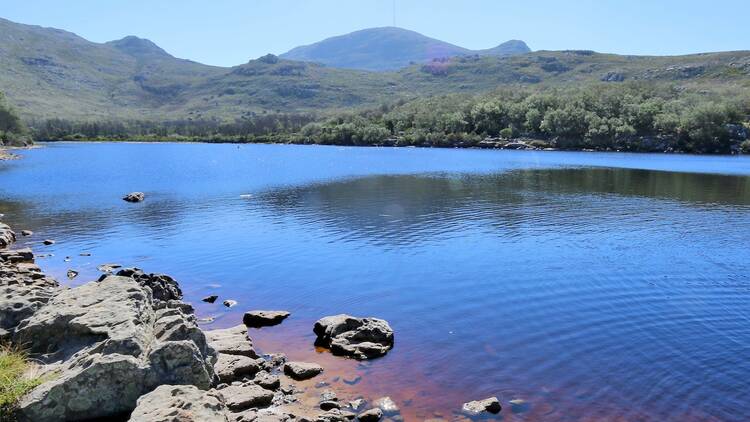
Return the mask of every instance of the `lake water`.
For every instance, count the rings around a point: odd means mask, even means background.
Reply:
[[[23,160],[0,163],[0,212],[14,229],[32,229],[36,235],[22,241],[40,254],[55,254],[38,262],[61,281],[69,267],[82,272],[76,283],[96,278],[98,263],[113,262],[174,275],[201,317],[214,316],[214,328],[236,325],[246,309],[282,309],[294,313],[284,324],[252,333],[263,352],[286,351],[292,358],[317,361],[328,368],[323,378],[345,391],[359,391],[372,398],[390,394],[409,421],[448,416],[465,401],[496,395],[502,399],[504,421],[560,420],[573,421],[742,421],[750,419],[750,158],[590,153],[184,144],[51,144],[21,153]],[[396,331],[396,346],[385,358],[361,364],[314,349],[312,327],[318,317],[341,313],[386,318]],[[199,302],[209,293],[240,302],[232,310]],[[119,198],[135,190],[147,192],[144,204],[127,204]],[[339,381],[358,375],[363,377],[354,387]],[[45,237],[58,240],[52,247],[40,245]]]

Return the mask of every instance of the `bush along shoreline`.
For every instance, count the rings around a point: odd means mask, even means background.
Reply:
[[[325,145],[469,148],[545,149],[643,152],[675,152],[701,154],[731,154],[750,153],[750,96],[721,92],[690,91],[682,88],[642,83],[598,84],[571,88],[511,88],[480,96],[454,94],[403,101],[372,109],[331,114],[265,114],[234,121],[210,120],[77,122],[55,119],[29,122],[35,140],[54,141],[185,141],[208,142],[317,144]]]
[[[281,311],[248,311],[236,327],[206,331],[200,328],[192,306],[184,301],[180,285],[168,275],[147,273],[136,268],[123,268],[114,264],[100,265],[101,278],[69,289],[44,273],[35,263],[35,254],[29,249],[15,249],[16,234],[9,226],[0,223],[0,340],[0,376],[7,376],[0,390],[0,421],[39,422],[97,420],[149,422],[178,420],[186,422],[303,421],[329,422],[360,421],[404,421],[397,404],[389,396],[373,399],[338,391],[326,382],[311,383],[325,379],[325,368],[314,362],[292,362],[282,353],[258,354],[248,333],[249,329],[279,325],[291,314]],[[392,351],[395,334],[386,320],[336,315],[320,318],[311,329],[316,335],[315,345],[329,349],[333,355],[360,360],[376,359]],[[503,409],[497,397],[466,403],[454,413],[465,421],[498,413]],[[32,239],[40,236],[25,229],[21,234]],[[78,271],[68,270],[68,278],[76,278]],[[202,300],[217,300],[215,295]]]

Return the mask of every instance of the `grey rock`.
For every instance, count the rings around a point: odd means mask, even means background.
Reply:
[[[467,415],[474,416],[479,415],[485,412],[493,414],[499,413],[502,409],[501,405],[497,397],[492,397],[483,400],[464,403],[462,407],[462,411]]]
[[[312,378],[318,375],[323,372],[323,368],[319,365],[314,363],[294,362],[288,362],[284,364],[284,373],[290,377],[297,380],[304,380]]]
[[[16,241],[16,236],[9,226],[3,223],[0,223],[0,250],[8,247]]]
[[[155,301],[150,290],[140,285],[133,278],[110,276],[98,283],[89,283],[74,289],[62,290],[31,316],[19,325],[14,335],[14,340],[31,346],[31,352],[42,354],[43,360],[55,373],[54,377],[37,387],[20,402],[19,411],[21,419],[41,422],[63,420],[79,420],[110,417],[132,411],[138,398],[161,385],[193,385],[202,389],[209,388],[214,378],[213,365],[216,353],[206,343],[205,337],[196,324],[190,307],[179,301],[159,302]]]
[[[262,371],[255,375],[253,382],[263,388],[274,391],[280,388],[280,378],[277,376],[269,373],[265,371]]]
[[[274,397],[274,393],[259,386],[253,384],[245,386],[237,386],[233,385],[219,391],[224,396],[227,407],[233,411],[240,411],[256,407],[263,407],[271,404]]]
[[[218,296],[216,295],[209,295],[211,296],[204,297],[202,300],[203,302],[210,303],[215,303],[218,298]]]
[[[110,274],[114,272],[116,270],[122,267],[120,264],[110,263],[106,263],[108,264],[102,264],[98,266],[97,265],[97,270],[106,274]]]
[[[22,230],[21,232],[22,236],[31,236],[33,235],[33,231],[29,230]]]
[[[136,408],[131,415],[129,421],[134,422],[228,422],[226,406],[223,395],[215,391],[203,391],[194,386],[171,386],[163,385],[138,399]]]
[[[391,398],[386,396],[376,400],[373,403],[374,406],[378,408],[382,411],[384,415],[389,416],[396,415],[400,413],[400,409],[396,404]]]
[[[43,241],[43,244],[46,245],[52,245],[56,243],[55,241],[50,239],[47,239]]]
[[[341,404],[336,401],[328,400],[330,401],[321,401],[319,404],[320,409],[326,411],[332,410],[335,409],[339,409],[341,408]]]
[[[68,270],[67,273],[67,278],[71,280],[75,278],[79,275],[79,272],[74,270]]]
[[[139,284],[150,289],[154,299],[163,301],[176,300],[182,300],[183,294],[178,283],[170,276],[163,274],[146,274],[143,270],[136,268],[128,268],[117,271],[116,275],[135,279]]]
[[[240,355],[255,358],[259,358],[253,347],[252,341],[248,336],[248,331],[247,327],[243,325],[239,325],[231,328],[217,330],[205,331],[206,338],[210,346],[220,354]]]
[[[333,354],[349,356],[359,359],[369,359],[385,355],[394,345],[394,335],[393,331],[387,322],[381,319],[373,318],[359,318],[344,314],[322,318],[315,323],[314,332],[317,336],[316,344],[321,346],[330,348]]]
[[[290,315],[290,313],[285,311],[267,311],[257,310],[255,311],[250,311],[245,313],[243,319],[243,323],[249,327],[254,328],[258,328],[278,325]]]
[[[264,359],[254,359],[246,356],[225,354],[220,353],[214,366],[214,370],[220,381],[227,383],[247,377],[252,377],[260,371],[264,363]]]
[[[379,408],[375,408],[363,412],[357,415],[358,420],[362,422],[378,422],[383,416],[383,411]]]
[[[141,202],[145,200],[145,194],[141,192],[133,192],[124,196],[123,199],[124,201],[134,203]]]
[[[358,398],[360,399],[356,399],[349,402],[349,407],[354,410],[358,410],[364,406],[366,402],[364,399]]]
[[[238,303],[237,301],[233,300],[226,300],[222,302],[225,307],[231,308],[237,305]]]

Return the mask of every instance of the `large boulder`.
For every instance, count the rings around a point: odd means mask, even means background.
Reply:
[[[208,389],[214,380],[213,365],[216,359],[214,350],[208,346],[204,335],[197,326],[191,306],[179,301],[154,299],[150,288],[140,285],[134,278],[111,276],[101,281],[62,291],[34,314],[20,324],[14,335],[16,341],[29,346],[32,352],[40,355],[54,373],[50,380],[37,387],[20,402],[19,413],[21,420],[44,422],[49,421],[106,418],[128,413],[133,410],[139,397],[162,385],[193,385],[201,389]]]
[[[284,311],[266,311],[259,310],[255,311],[250,311],[245,313],[243,317],[243,323],[249,327],[254,328],[258,328],[274,326],[279,324],[289,317],[291,313]]]
[[[125,268],[116,273],[117,276],[129,277],[134,279],[141,285],[149,288],[152,292],[154,299],[163,301],[174,300],[182,300],[183,294],[178,283],[170,276],[163,274],[148,274],[138,268]]]
[[[369,359],[385,355],[394,345],[394,332],[385,320],[374,318],[359,318],[344,314],[322,318],[315,323],[314,332],[317,336],[316,344],[321,346],[330,348],[333,354],[349,356],[359,359]]]
[[[194,386],[173,386],[165,385],[159,387],[150,393],[143,396],[138,399],[136,408],[130,416],[129,422],[227,422],[227,408],[223,396],[215,391],[203,391]]]

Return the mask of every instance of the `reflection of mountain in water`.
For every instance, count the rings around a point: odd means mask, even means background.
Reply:
[[[709,206],[750,206],[750,183],[747,177],[727,176],[619,169],[584,168],[579,169],[528,170],[492,175],[448,176],[376,176],[272,191],[257,197],[263,206],[270,209],[263,213],[272,218],[294,218],[298,221],[324,228],[349,237],[398,245],[406,245],[478,226],[486,230],[501,231],[502,236],[514,236],[530,230],[605,230],[608,225],[624,223],[624,219],[663,218],[659,205],[668,200],[671,204],[670,210],[679,205],[697,211]]]

